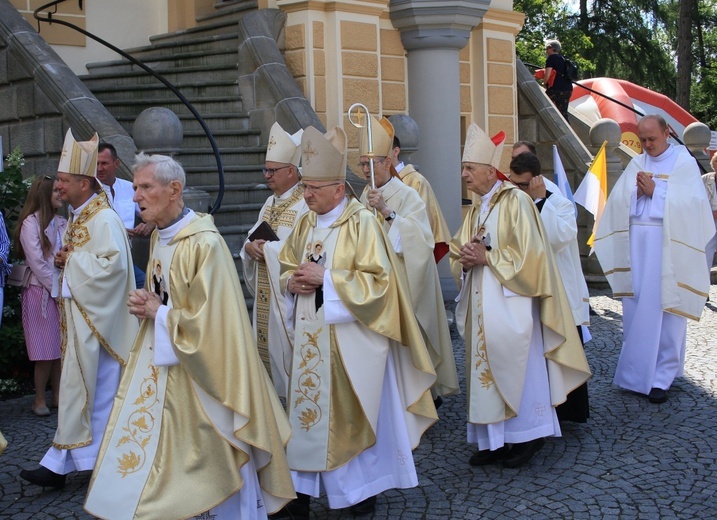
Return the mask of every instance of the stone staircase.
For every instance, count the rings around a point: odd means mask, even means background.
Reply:
[[[262,128],[252,128],[239,85],[239,19],[257,10],[257,1],[219,1],[215,6],[216,12],[197,20],[199,25],[193,28],[151,37],[151,45],[125,51],[144,62],[177,87],[203,117],[213,134],[221,154],[225,176],[225,192],[221,207],[214,215],[215,222],[236,258],[248,230],[256,220],[259,210],[269,194],[261,171],[264,161],[265,147],[261,143]],[[219,189],[216,161],[210,144],[199,124],[185,106],[164,85],[141,69],[123,59],[108,62],[87,64],[89,74],[81,78],[83,82],[131,135],[134,120],[145,109],[151,107],[165,107],[177,114],[183,126],[184,138],[181,147],[173,156],[185,166],[188,186],[210,192],[213,204]],[[144,150],[159,153],[163,150]]]

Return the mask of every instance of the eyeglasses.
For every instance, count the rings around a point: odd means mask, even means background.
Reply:
[[[270,177],[274,176],[277,171],[291,167],[291,165],[281,167],[277,168],[262,168],[262,171],[264,175]]]
[[[523,190],[527,190],[529,188],[530,182],[524,182],[520,183],[518,182],[514,182],[514,184],[518,187]]]
[[[303,184],[299,185],[304,189],[304,191],[308,193],[315,192],[321,189],[326,187],[338,185],[343,184],[342,182],[334,182],[336,183],[325,184],[327,185],[313,186],[301,183]]]
[[[367,161],[363,162],[361,162],[357,163],[357,166],[361,169],[368,168],[370,163]],[[372,160],[374,164],[375,165],[379,164],[384,161],[385,161],[386,157],[382,157],[380,158],[373,158]]]

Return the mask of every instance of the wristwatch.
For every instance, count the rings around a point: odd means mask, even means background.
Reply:
[[[388,221],[386,222],[393,220],[396,216],[395,210],[394,212],[393,209],[387,217],[385,217],[385,221]]]

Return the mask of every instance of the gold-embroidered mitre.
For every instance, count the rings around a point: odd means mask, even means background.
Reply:
[[[477,124],[472,123],[468,129],[463,153],[462,162],[468,162],[491,165],[497,169],[500,163],[506,135],[501,131],[491,139]]]
[[[299,166],[301,157],[301,137],[304,131],[301,129],[294,134],[290,134],[283,129],[276,121],[271,127],[270,131],[265,160],[285,164],[291,164],[297,167]]]
[[[97,171],[97,162],[99,137],[96,132],[91,140],[79,142],[74,139],[71,129],[68,129],[65,139],[59,164],[57,170],[58,172],[91,177],[95,178]]]
[[[372,152],[371,157],[385,157],[389,155],[393,147],[393,140],[395,133],[394,128],[388,119],[384,117],[379,121],[374,117],[370,115],[371,123],[371,136]],[[369,156],[368,135],[368,129],[365,123],[365,118],[362,113],[361,117],[363,125],[359,131],[359,156]]]
[[[322,181],[344,181],[346,177],[347,155],[347,138],[345,132],[338,125],[324,134],[310,125],[303,133],[301,140],[302,176],[303,180]]]

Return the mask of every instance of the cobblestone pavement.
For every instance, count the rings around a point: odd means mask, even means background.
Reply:
[[[717,391],[716,306],[709,302],[699,323],[689,323],[685,376],[674,383],[667,402],[656,406],[641,396],[620,390],[611,384],[621,339],[621,305],[603,290],[594,290],[590,301],[597,315],[592,316],[592,339],[585,348],[594,375],[589,384],[591,417],[587,424],[563,423],[563,437],[550,439],[529,465],[518,469],[505,469],[500,466],[473,468],[466,462],[475,449],[466,442],[464,394],[447,399],[439,411],[441,420],[427,433],[414,453],[418,468],[419,486],[413,489],[386,492],[379,496],[374,518],[427,519],[528,518],[532,520],[564,518],[629,519],[714,518],[717,507],[717,407],[715,403]],[[55,426],[55,416],[40,419],[31,413],[31,397],[0,401],[0,428],[10,443],[0,462],[0,519],[91,518],[81,509],[90,475],[72,474],[64,491],[43,490],[18,479],[20,468],[33,468],[49,445]],[[347,512],[327,510],[325,499],[312,500],[312,516],[318,519],[351,518]],[[464,363],[463,344],[453,328],[454,346],[460,368]],[[712,301],[717,301],[717,286],[712,286]]]

